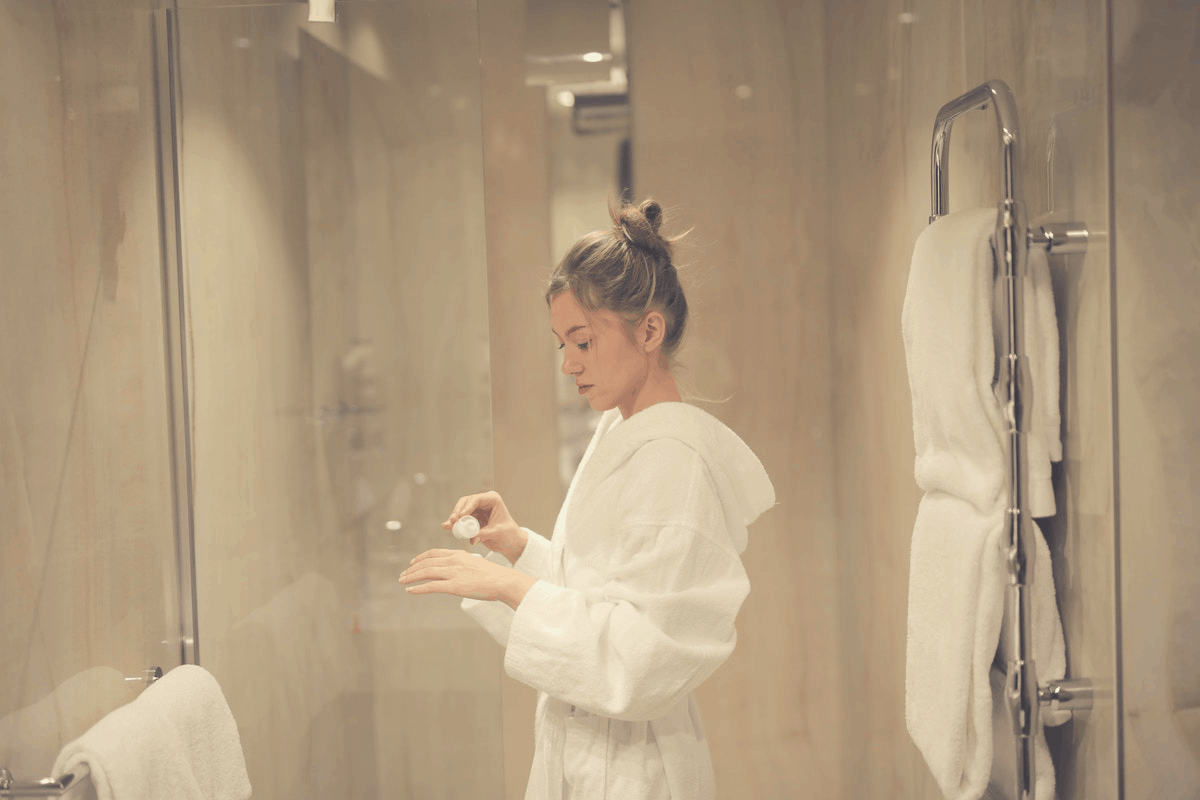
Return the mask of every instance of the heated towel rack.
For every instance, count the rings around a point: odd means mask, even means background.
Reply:
[[[1011,627],[1005,698],[1016,742],[1016,768],[1015,783],[1017,800],[1035,800],[1035,743],[1040,705],[1057,710],[1086,710],[1092,707],[1092,685],[1088,679],[1053,681],[1044,686],[1038,685],[1032,650],[1031,590],[1035,551],[1027,505],[1028,489],[1028,464],[1027,441],[1032,395],[1029,369],[1024,350],[1023,285],[1028,247],[1039,246],[1054,254],[1082,253],[1086,250],[1088,231],[1081,223],[1044,224],[1032,231],[1027,225],[1019,169],[1018,115],[1011,89],[1001,80],[990,80],[944,105],[937,114],[932,141],[932,200],[930,224],[948,212],[948,150],[953,121],[963,113],[994,106],[1002,152],[1002,184],[1004,195],[998,209],[995,240],[1004,274],[1004,339],[1008,350],[1002,357],[998,383],[1008,435],[1008,495],[1007,518],[1009,583],[1006,600]]]

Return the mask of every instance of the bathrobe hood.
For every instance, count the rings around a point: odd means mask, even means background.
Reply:
[[[682,402],[667,402],[653,405],[624,420],[617,409],[604,412],[598,424],[598,429],[608,431],[602,447],[585,455],[577,491],[586,493],[589,486],[594,486],[625,465],[641,447],[652,441],[666,438],[678,440],[701,456],[712,478],[725,513],[731,542],[740,555],[747,547],[747,527],[775,503],[775,490],[763,466],[754,453],[736,433],[707,412]]]

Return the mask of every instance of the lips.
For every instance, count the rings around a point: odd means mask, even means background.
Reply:
[[[579,394],[584,394],[593,387],[590,385],[577,385],[577,389]]]

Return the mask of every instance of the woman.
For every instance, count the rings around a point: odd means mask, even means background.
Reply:
[[[463,607],[505,647],[507,674],[539,690],[534,755],[526,799],[695,800],[714,797],[712,764],[692,691],[728,657],[736,643],[735,618],[750,586],[741,562],[749,524],[774,503],[774,490],[759,460],[735,434],[709,414],[683,403],[671,371],[671,358],[681,343],[688,307],[671,258],[670,242],[659,235],[662,208],[650,200],[614,213],[614,229],[587,235],[574,244],[553,273],[547,293],[552,329],[564,354],[562,367],[595,410],[605,412],[570,486],[550,540],[517,525],[496,492],[461,497],[442,527],[449,529],[463,515],[474,515],[482,526],[476,539],[493,551],[485,560],[459,550],[433,549],[416,557],[400,579],[411,593],[444,592],[464,597]]]

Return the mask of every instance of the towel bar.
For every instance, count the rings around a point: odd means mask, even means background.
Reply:
[[[63,776],[59,779],[45,779],[32,783],[17,783],[7,768],[0,767],[0,798],[61,798],[65,799],[80,797],[81,792],[75,790],[85,784],[90,774],[84,765],[74,772]]]
[[[163,676],[163,671],[161,667],[157,666],[143,671],[142,675],[124,678],[126,682],[144,682],[148,686],[155,682]]]
[[[1004,337],[1008,348],[1001,361],[1001,374],[998,387],[1008,428],[1008,487],[1007,528],[1009,585],[1006,602],[1013,625],[1005,694],[1016,743],[1016,800],[1034,800],[1035,752],[1039,710],[1043,705],[1053,710],[1090,710],[1093,694],[1088,680],[1053,681],[1042,687],[1038,684],[1032,654],[1032,619],[1030,591],[1035,552],[1027,506],[1028,488],[1028,463],[1027,440],[1032,391],[1024,348],[1023,288],[1028,248],[1038,246],[1053,254],[1085,253],[1088,237],[1087,227],[1080,223],[1051,223],[1027,226],[1018,165],[1019,128],[1017,109],[1011,90],[1003,81],[991,80],[947,103],[939,110],[934,127],[931,152],[931,224],[948,212],[948,149],[953,120],[967,112],[994,106],[1002,150],[1001,179],[1004,195],[998,207],[995,237],[1005,293]]]
[[[0,767],[0,800],[8,798],[28,798],[43,797],[74,798],[80,794],[75,790],[83,784],[90,775],[86,765],[80,765],[76,770],[57,779],[48,778],[29,783],[17,783],[7,767]],[[142,675],[124,678],[126,682],[144,682],[148,687],[164,675],[161,666],[154,666],[143,671]]]

